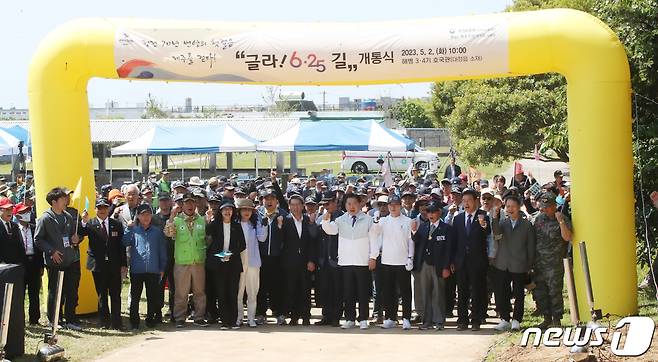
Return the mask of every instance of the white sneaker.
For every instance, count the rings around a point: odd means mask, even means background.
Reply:
[[[411,329],[411,324],[409,319],[403,319],[403,330],[407,330]]]
[[[350,329],[355,327],[355,322],[353,321],[346,321],[342,324],[341,328],[344,329]]]
[[[515,331],[519,331],[520,329],[520,322],[516,320],[513,319],[511,322],[511,330]]]
[[[368,322],[367,320],[364,320],[360,321],[360,329],[363,330],[369,329],[368,328]]]
[[[258,326],[257,325],[256,321],[252,320],[250,320],[248,321],[248,325],[250,328],[254,328]]]
[[[501,320],[501,322],[493,328],[497,331],[506,331],[510,330],[511,326],[510,322],[503,320]]]
[[[381,327],[381,328],[386,329],[394,328],[396,323],[392,320],[388,319],[386,319],[383,323]]]

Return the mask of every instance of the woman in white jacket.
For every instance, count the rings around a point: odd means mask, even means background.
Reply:
[[[241,325],[244,317],[244,293],[247,292],[247,315],[249,327],[256,327],[255,315],[257,304],[257,296],[259,289],[259,279],[261,262],[258,243],[266,241],[267,235],[267,228],[260,223],[254,211],[253,203],[249,198],[237,200],[238,217],[245,236],[246,248],[241,254],[243,269],[240,278],[237,300],[238,304],[238,311],[236,325]]]

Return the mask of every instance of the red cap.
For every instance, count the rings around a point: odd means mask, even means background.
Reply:
[[[14,205],[13,205],[9,199],[10,198],[4,198],[0,200],[0,209],[13,208]]]
[[[13,212],[14,215],[27,211],[28,211],[32,208],[22,203],[17,203],[19,204],[14,205]]]

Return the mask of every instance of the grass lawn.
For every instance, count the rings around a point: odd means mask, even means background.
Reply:
[[[561,360],[569,360],[569,347],[558,348],[541,346],[536,348],[532,347],[523,347],[519,345],[523,334],[522,331],[527,328],[536,326],[543,321],[543,317],[531,315],[535,309],[535,303],[529,293],[525,300],[525,313],[520,332],[513,332],[501,333],[498,339],[490,348],[490,352],[487,356],[486,361],[508,360],[517,359],[521,361],[548,360],[554,361]],[[650,317],[658,323],[658,303],[653,290],[638,290],[638,315]],[[609,343],[612,334],[609,333],[603,346],[592,351],[598,360],[615,361],[621,359],[610,352]],[[643,361],[648,360],[655,361],[658,356],[658,349],[656,345],[658,336],[655,331],[652,345],[646,355],[636,358]],[[565,284],[563,293],[565,312],[561,322],[564,328],[571,326],[569,302]],[[620,316],[610,316],[599,321],[600,325],[611,330],[621,318]],[[648,267],[638,268],[638,285],[647,273]],[[580,315],[581,319],[587,320],[588,316]]]
[[[155,334],[160,330],[175,330],[172,324],[163,324],[154,329],[147,329],[143,320],[146,309],[146,298],[144,293],[140,302],[140,311],[142,315],[141,329],[136,333],[129,330],[130,325],[128,318],[127,298],[130,286],[128,282],[124,282],[122,293],[122,309],[123,323],[127,330],[121,331],[100,329],[96,315],[81,316],[83,331],[77,332],[63,329],[58,332],[58,345],[65,348],[67,361],[81,361],[90,360],[110,351],[130,344],[140,339],[146,334]],[[12,359],[12,361],[34,361],[36,353],[43,344],[43,334],[50,329],[44,326],[29,326],[26,319],[25,342],[25,354],[21,357]],[[46,293],[42,293],[41,299],[42,303],[41,309],[42,313],[41,323],[47,323],[46,312]],[[165,305],[163,313],[168,309]],[[27,308],[25,312],[27,318]]]

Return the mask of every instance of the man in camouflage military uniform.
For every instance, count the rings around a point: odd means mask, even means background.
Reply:
[[[537,286],[533,291],[539,312],[544,316],[544,320],[539,327],[543,329],[552,325],[561,326],[560,321],[564,312],[564,305],[562,293],[563,289],[564,272],[562,259],[566,256],[569,241],[571,241],[571,222],[568,217],[557,212],[556,195],[551,192],[545,192],[539,198],[539,205],[540,211],[534,216],[533,223],[536,234],[536,255],[534,267],[534,280]]]

